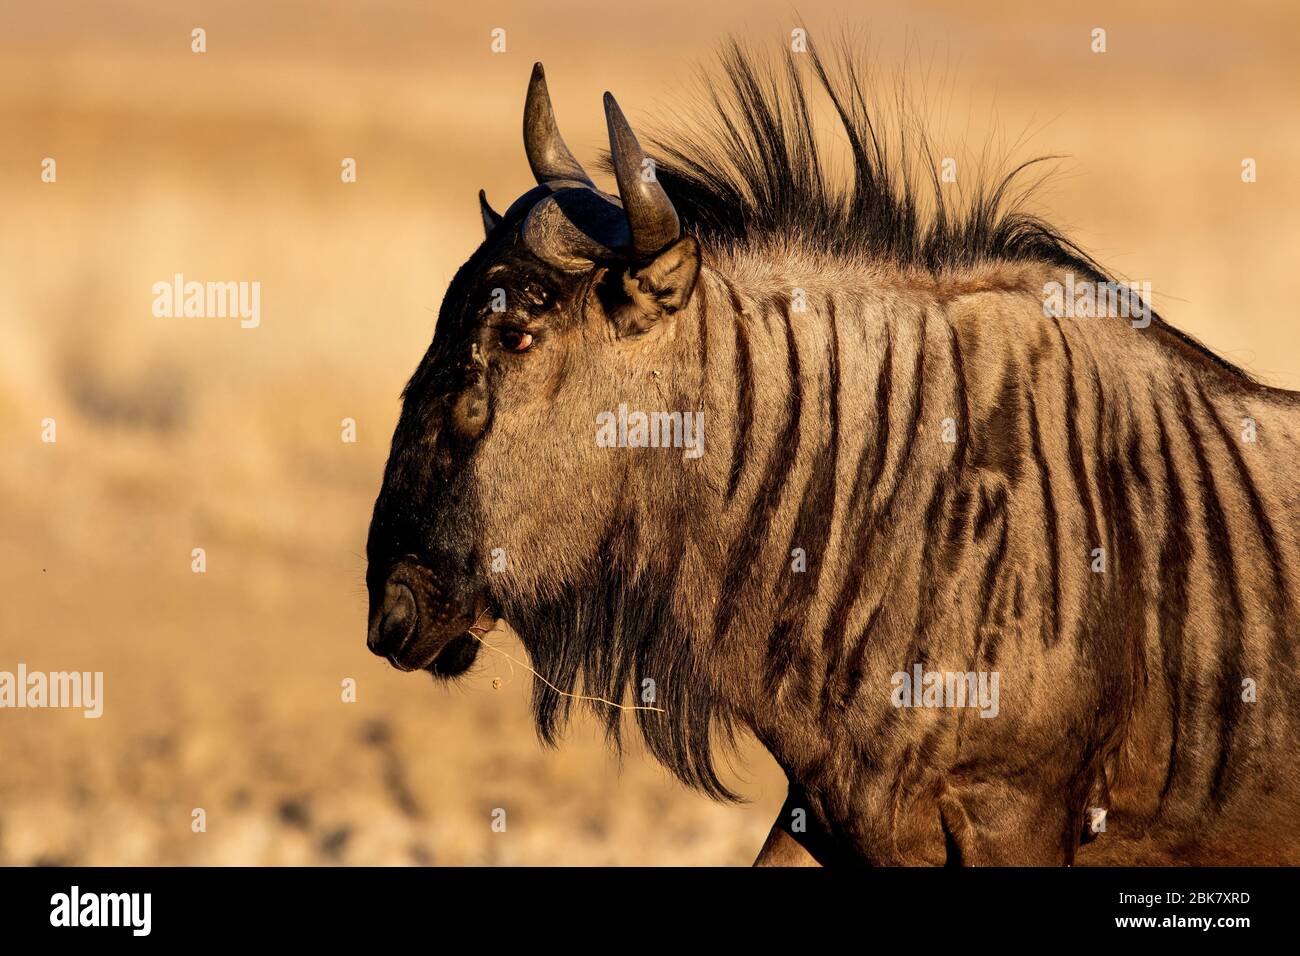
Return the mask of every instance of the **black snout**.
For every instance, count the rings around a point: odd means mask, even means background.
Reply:
[[[477,643],[469,634],[469,629],[486,610],[481,587],[471,578],[436,572],[423,562],[405,559],[389,567],[386,575],[371,583],[371,600],[367,639],[368,648],[401,670],[428,670],[437,675],[451,676],[463,672],[474,659]]]
[[[382,656],[395,655],[414,635],[418,625],[418,612],[415,597],[410,588],[404,583],[389,581],[385,586],[382,605],[370,624],[367,644],[371,651]]]

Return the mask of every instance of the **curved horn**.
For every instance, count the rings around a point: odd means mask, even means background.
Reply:
[[[621,110],[611,94],[606,92],[604,98],[612,161],[622,203],[626,213],[632,237],[632,249],[637,258],[650,258],[681,236],[680,222],[674,207],[655,176],[653,167],[647,167],[645,155]]]
[[[531,168],[539,185],[559,180],[577,181],[590,185],[595,185],[568,148],[559,133],[547,88],[542,64],[538,62],[534,66],[529,85],[524,112],[523,131],[526,154]]]

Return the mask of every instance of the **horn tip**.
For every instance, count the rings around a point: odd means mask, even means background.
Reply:
[[[622,112],[612,93],[605,91],[603,98],[603,102],[607,123],[616,124],[620,126],[626,126],[627,124]]]
[[[534,81],[541,79],[545,79],[544,69],[541,61],[536,61],[533,66],[531,77]]]

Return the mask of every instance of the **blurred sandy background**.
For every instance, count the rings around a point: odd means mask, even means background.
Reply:
[[[0,17],[0,669],[105,670],[106,712],[98,722],[67,711],[0,711],[0,863],[746,864],[752,859],[783,796],[778,773],[756,748],[744,747],[730,776],[750,803],[726,808],[685,791],[634,747],[619,766],[588,719],[575,724],[560,752],[541,750],[526,709],[529,676],[486,653],[470,679],[448,690],[394,670],[365,651],[364,536],[404,383],[428,343],[442,290],[481,236],[474,191],[483,186],[499,209],[530,185],[518,127],[530,64],[544,60],[565,137],[588,164],[604,144],[599,95],[612,88],[640,130],[673,117],[695,89],[692,72],[729,33],[778,51],[794,24],[792,3],[607,3],[223,2],[2,3]],[[1175,3],[801,3],[797,4],[815,38],[850,26],[867,36],[881,72],[909,63],[946,153],[976,155],[987,138],[1014,155],[1062,153],[1070,157],[1036,204],[1123,277],[1151,281],[1164,315],[1272,383],[1300,389],[1300,330],[1292,301],[1300,210],[1297,31],[1300,13],[1273,3],[1235,2],[1216,12]],[[153,318],[151,285],[179,272],[192,279],[262,282],[262,327],[242,331],[234,320]],[[1109,53],[1090,53],[1089,30],[1107,28]],[[359,182],[340,183],[341,158],[356,157]],[[1257,158],[1259,183],[1241,184],[1240,161]],[[507,53],[489,53],[491,28],[507,29]],[[340,442],[342,418],[358,420],[359,443]],[[208,573],[190,573],[193,547],[207,548]],[[207,29],[208,53],[189,52],[193,27]],[[39,441],[44,417],[57,419],[57,445]],[[340,702],[343,678],[358,680],[358,703]],[[58,183],[40,182],[45,156],[57,159]],[[207,810],[207,833],[191,833],[192,808]],[[492,833],[490,812],[505,807],[508,831]]]

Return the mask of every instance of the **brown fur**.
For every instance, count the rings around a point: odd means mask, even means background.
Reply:
[[[393,654],[398,663],[452,676],[467,667],[475,650],[457,635],[487,607],[513,624],[548,685],[534,691],[539,730],[549,741],[573,702],[557,689],[631,701],[653,680],[658,709],[636,715],[650,749],[687,783],[727,796],[713,769],[711,745],[739,728],[754,733],[787,772],[792,791],[759,862],[805,860],[883,864],[1300,863],[1300,669],[1300,498],[1292,473],[1300,452],[1300,397],[1257,384],[1158,319],[1141,329],[1121,318],[1057,319],[1043,314],[1047,282],[1099,278],[1089,261],[1055,253],[976,257],[934,268],[854,250],[818,251],[798,234],[739,242],[689,235],[647,262],[603,261],[561,275],[520,244],[523,209],[501,220],[449,289],[434,342],[408,388],[370,535],[372,636],[416,613],[419,627]],[[999,673],[1002,701],[994,719],[955,707],[900,709],[891,703],[892,675],[920,663],[928,670]],[[596,420],[617,407],[704,413],[704,455],[686,460],[678,449],[598,447]],[[1085,835],[1087,811],[1105,808],[1107,832]],[[535,344],[517,355],[504,330],[527,330]],[[506,289],[505,314],[486,308],[493,288]],[[1091,569],[1094,548],[1105,549],[1105,573]],[[1245,418],[1255,422],[1257,441],[1240,440]],[[614,738],[620,715],[604,709]]]

